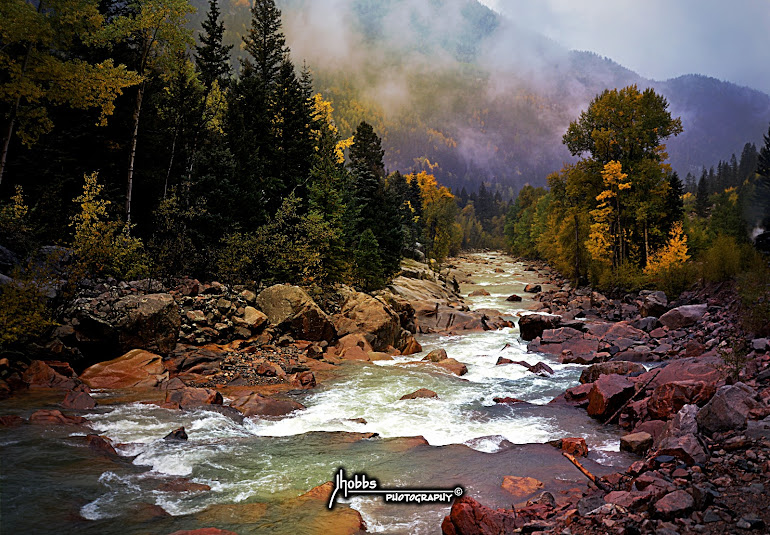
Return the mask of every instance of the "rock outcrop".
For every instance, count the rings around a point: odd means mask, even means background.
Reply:
[[[128,388],[150,388],[155,387],[168,380],[169,374],[163,364],[161,356],[139,349],[130,351],[121,357],[112,360],[96,364],[88,368],[80,375],[80,379],[91,388],[111,388],[115,389]]]
[[[305,291],[295,286],[282,284],[273,286],[262,291],[256,298],[259,307],[267,316],[270,323],[277,326],[288,328],[297,339],[316,341],[332,341],[337,335],[336,329],[330,319],[310,297]]]

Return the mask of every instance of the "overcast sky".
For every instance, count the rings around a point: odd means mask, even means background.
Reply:
[[[479,0],[484,4],[514,20],[520,25],[538,31],[570,49],[592,51],[607,57],[645,77],[660,80],[692,73],[702,74],[748,86],[770,93],[770,0]]]

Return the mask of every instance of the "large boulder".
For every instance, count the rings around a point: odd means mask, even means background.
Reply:
[[[588,396],[589,403],[588,408],[588,414],[596,418],[605,419],[613,415],[626,401],[632,397],[635,391],[634,383],[625,377],[618,375],[602,375],[593,385]]]
[[[760,406],[755,398],[756,392],[748,386],[740,382],[733,385],[722,386],[711,399],[698,413],[696,419],[701,431],[712,433],[722,431],[746,429],[749,411]]]
[[[602,375],[628,375],[639,372],[643,373],[647,370],[643,365],[638,363],[625,361],[613,361],[594,364],[583,370],[579,379],[580,383],[585,384],[594,382]]]
[[[187,409],[199,407],[207,405],[222,405],[223,401],[222,395],[213,389],[188,387],[185,386],[180,388],[168,389],[165,401],[166,405],[174,405],[182,409]]]
[[[279,399],[262,396],[256,393],[251,393],[237,398],[232,401],[231,406],[243,413],[245,417],[254,416],[263,416],[278,417],[285,416],[297,410],[305,409],[305,406],[297,402],[286,399]]]
[[[30,388],[57,388],[67,390],[74,388],[77,384],[77,380],[69,374],[65,375],[57,371],[46,362],[34,360],[30,365],[22,374],[22,380],[29,385]]]
[[[369,343],[374,351],[387,351],[389,347],[395,347],[400,343],[402,329],[399,315],[384,301],[360,292],[355,292],[350,294],[341,307],[340,313],[334,316],[334,325],[340,337],[352,334],[361,334]]]
[[[666,294],[661,291],[656,291],[642,290],[639,295],[640,300],[639,307],[640,314],[642,318],[651,317],[655,317],[657,318],[666,313],[668,305],[668,300]]]
[[[118,342],[122,351],[127,351],[133,349],[143,349],[165,355],[171,352],[175,347],[181,323],[179,311],[176,302],[170,294],[151,294],[149,295],[130,295],[122,298],[115,303],[114,309],[118,316],[114,324],[117,334]]]
[[[518,322],[520,333],[520,337],[524,340],[531,341],[538,337],[543,335],[544,330],[557,328],[561,320],[560,316],[547,315],[541,314],[528,314],[521,317]]]
[[[155,387],[168,379],[168,373],[163,364],[161,356],[139,349],[135,349],[118,358],[96,364],[88,368],[80,375],[80,379],[91,388],[148,388]]]
[[[505,533],[512,533],[516,528],[516,513],[511,510],[498,509],[494,510],[481,504],[469,496],[463,496],[455,500],[448,516],[444,518],[441,527],[443,535],[497,535]]]
[[[648,414],[655,419],[667,420],[674,416],[683,407],[689,404],[704,405],[714,394],[716,390],[715,384],[702,381],[677,381],[666,383],[656,387],[649,399],[647,405]]]
[[[703,317],[707,310],[707,304],[700,304],[698,305],[687,305],[678,307],[671,310],[662,315],[659,319],[662,324],[670,329],[681,329],[695,324]]]
[[[561,362],[566,363],[591,364],[601,358],[597,356],[599,340],[591,334],[585,334],[571,327],[563,327],[556,329],[544,329],[542,336],[534,340],[527,345],[528,351],[546,353],[559,357]]]
[[[660,385],[678,381],[701,381],[716,384],[720,378],[719,366],[723,364],[722,360],[718,357],[713,357],[704,356],[697,358],[689,358],[673,360],[663,367],[653,369],[641,375],[638,379],[641,384],[645,384],[648,380],[652,380],[648,388],[655,388]]]
[[[423,388],[421,388],[416,391],[405,395],[400,398],[400,400],[412,400],[422,398],[438,398],[437,393],[431,390]]]
[[[266,314],[270,323],[274,325],[289,328],[295,337],[305,340],[318,341],[322,340],[329,341],[333,340],[337,335],[335,327],[329,318],[303,289],[295,286],[283,285],[275,285],[264,290],[257,296],[257,303],[262,311]]]

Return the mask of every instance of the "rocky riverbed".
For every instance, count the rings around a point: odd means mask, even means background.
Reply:
[[[2,502],[4,524],[52,534],[61,525],[93,533],[169,533],[184,529],[224,529],[236,533],[353,532],[420,533],[496,533],[514,530],[577,533],[731,532],[737,529],[765,529],[764,484],[770,464],[766,399],[770,397],[767,340],[750,338],[735,326],[735,299],[729,287],[701,289],[672,302],[656,291],[610,298],[588,290],[572,288],[544,265],[518,263],[499,254],[475,254],[456,259],[439,274],[410,262],[388,290],[370,296],[345,288],[315,296],[292,286],[276,286],[259,291],[185,279],[168,288],[151,281],[89,283],[63,312],[60,323],[46,343],[0,360],[0,408],[4,457],[19,460],[2,474],[4,488],[14,489]],[[379,500],[356,498],[329,512],[323,507],[338,466],[373,473],[391,486],[463,485],[467,492],[451,506],[386,506]],[[569,454],[598,481],[591,484],[561,452]],[[732,359],[736,340],[747,340],[749,351]],[[34,500],[47,514],[40,515],[27,505]]]

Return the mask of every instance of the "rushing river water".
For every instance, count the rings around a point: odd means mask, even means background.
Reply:
[[[93,430],[112,439],[125,462],[99,458],[87,449],[81,433],[64,428],[27,426],[1,431],[0,533],[169,533],[176,530],[215,526],[241,533],[328,533],[328,528],[316,514],[296,502],[295,497],[332,478],[339,467],[369,474],[386,487],[412,486],[451,487],[463,485],[466,491],[492,506],[510,505],[511,500],[499,489],[504,474],[556,479],[565,488],[583,485],[581,477],[568,463],[554,464],[550,446],[521,446],[569,436],[585,436],[593,459],[607,465],[627,461],[618,452],[617,432],[594,422],[582,411],[546,403],[578,380],[582,366],[560,364],[545,356],[527,353],[516,328],[459,336],[424,336],[419,339],[426,352],[440,347],[469,368],[462,378],[408,362],[420,359],[423,354],[369,364],[343,364],[341,376],[297,397],[308,408],[282,420],[247,419],[242,425],[219,413],[202,410],[179,412],[140,403],[104,404],[86,415]],[[521,292],[527,282],[538,282],[536,274],[498,254],[478,256],[489,263],[457,266],[464,271],[473,269],[473,285],[461,285],[463,295],[482,286],[492,295],[467,299],[472,308],[494,308],[515,317],[533,303]],[[450,510],[448,505],[405,506],[384,504],[381,499],[356,497],[347,502],[361,513],[371,533],[440,533],[441,518]],[[537,377],[518,365],[495,366],[499,356],[534,363],[543,360],[556,371],[552,377]],[[180,476],[211,486],[211,492],[186,492],[164,489],[160,484]],[[399,401],[400,397],[419,388],[434,390],[439,398]],[[190,437],[187,442],[169,443],[162,437],[182,424]],[[509,395],[530,403],[498,406],[492,398]],[[352,440],[350,434],[337,432],[378,433],[377,439]],[[13,401],[0,404],[3,413],[20,413]],[[526,298],[519,304],[504,301],[513,292]],[[429,444],[403,438],[422,436]]]

